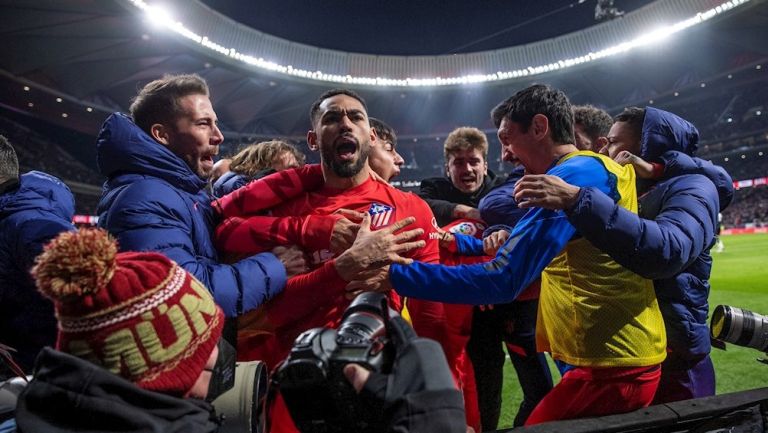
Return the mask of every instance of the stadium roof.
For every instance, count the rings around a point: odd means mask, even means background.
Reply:
[[[271,35],[298,43],[334,50],[360,53],[386,55],[441,55],[491,50],[530,43],[559,36],[596,25],[595,12],[596,0],[552,0],[532,1],[498,0],[469,1],[463,0],[395,0],[379,1],[331,0],[325,1],[275,0],[244,1],[240,0],[202,0],[210,7],[243,24]],[[615,7],[628,14],[652,0],[615,0]]]
[[[130,99],[141,85],[165,73],[195,72],[205,77],[211,86],[215,108],[228,135],[303,136],[308,126],[306,112],[312,100],[324,90],[339,84],[300,79],[234,62],[208,49],[201,49],[184,37],[148,23],[145,16],[127,0],[53,0],[26,2],[0,0],[0,17],[4,40],[0,47],[0,105],[93,134],[109,111],[126,110]],[[358,88],[368,101],[371,113],[391,123],[403,136],[444,132],[464,123],[489,128],[488,111],[497,101],[534,82],[544,82],[564,89],[576,103],[591,103],[614,110],[628,104],[640,104],[673,92],[698,88],[700,84],[728,74],[738,75],[768,61],[768,1],[754,0],[652,46],[562,70],[501,80],[490,85],[469,84],[436,88]],[[713,3],[708,0],[660,0],[642,9],[679,3],[686,7]],[[376,46],[382,37],[374,33],[356,36],[358,47]],[[622,19],[574,33],[580,35],[606,28],[618,28],[631,21]],[[298,21],[283,21],[289,30],[314,16],[310,7],[306,14],[296,14]],[[542,47],[575,34],[571,33],[537,42]],[[337,49],[358,50],[327,40],[322,44]],[[558,27],[562,19],[554,19],[535,27]],[[435,19],[427,27],[448,27],[448,21]],[[423,43],[402,37],[403,47]],[[224,2],[208,2],[225,12]],[[438,54],[453,43],[435,48]],[[236,16],[238,9],[225,11]],[[544,11],[548,2],[540,2]]]

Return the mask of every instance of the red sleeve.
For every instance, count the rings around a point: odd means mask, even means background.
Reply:
[[[413,214],[417,219],[413,227],[406,227],[405,230],[409,230],[413,228],[422,228],[425,233],[417,240],[424,240],[426,244],[425,247],[415,251],[410,257],[415,260],[427,263],[440,263],[439,236],[435,218],[430,208],[424,200],[415,195],[411,195]]]
[[[337,272],[335,266],[335,260],[328,260],[320,267],[308,273],[292,277],[288,281],[284,291],[264,305],[268,322],[273,329],[278,329],[291,326],[301,321],[305,317],[313,313],[321,306],[343,294],[343,290],[347,283]]]
[[[663,176],[665,169],[665,164],[661,163],[651,162],[652,168],[652,179],[659,179]]]
[[[224,218],[257,214],[308,191],[313,191],[320,188],[324,184],[324,180],[321,167],[317,163],[299,168],[290,169],[278,172],[252,182],[219,199],[215,200],[212,204],[215,211]]]
[[[281,217],[267,216],[231,217],[222,222],[216,229],[215,245],[219,252],[226,254],[252,254],[270,250],[276,246],[296,245],[308,251],[314,251],[328,248],[332,231],[335,224],[342,215],[309,215],[300,217],[292,216]]]

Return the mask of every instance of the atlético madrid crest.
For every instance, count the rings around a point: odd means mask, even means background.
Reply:
[[[395,208],[390,206],[373,202],[368,211],[371,216],[371,228],[380,228],[388,225],[392,221]]]

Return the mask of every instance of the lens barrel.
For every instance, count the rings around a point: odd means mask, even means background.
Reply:
[[[713,312],[710,326],[713,338],[741,346],[753,348],[764,352],[768,351],[768,317],[740,308],[724,305],[718,305]]]

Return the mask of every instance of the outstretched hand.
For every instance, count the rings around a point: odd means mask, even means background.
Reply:
[[[424,234],[424,230],[420,228],[403,232],[399,234],[394,233],[415,222],[415,217],[408,217],[380,230],[374,231],[370,230],[371,218],[370,214],[366,212],[361,223],[357,236],[351,247],[336,258],[335,265],[340,276],[347,281],[355,280],[361,272],[395,263],[402,264],[410,264],[413,260],[401,255],[413,249],[425,247],[425,241],[421,240],[415,241],[412,240]]]
[[[563,210],[572,208],[576,203],[580,191],[579,187],[568,184],[559,177],[550,175],[524,175],[516,184],[514,190],[514,196],[519,208],[527,208],[540,207],[553,210]]]

